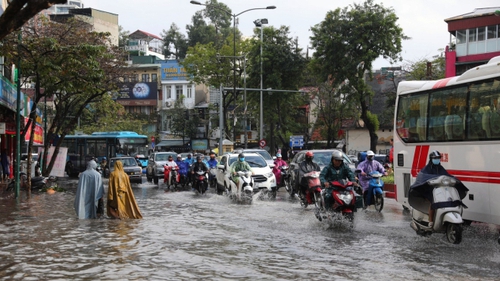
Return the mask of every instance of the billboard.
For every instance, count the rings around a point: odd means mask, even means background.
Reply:
[[[118,85],[120,90],[112,94],[112,98],[117,101],[116,102],[125,106],[157,106],[158,87],[157,82],[126,82]]]
[[[161,63],[161,80],[163,81],[167,80],[168,81],[187,81],[188,79],[188,75],[184,67],[180,65],[179,64],[177,60],[169,60]]]

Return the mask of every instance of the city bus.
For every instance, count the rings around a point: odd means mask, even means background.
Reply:
[[[476,221],[500,225],[500,60],[500,56],[491,59],[488,63],[471,69],[459,76],[433,81],[406,81],[398,83],[394,130],[394,165],[397,201],[401,203],[405,209],[409,208],[408,201],[408,192],[418,173],[428,162],[428,154],[437,149],[442,155],[442,166],[451,174],[458,178],[468,187],[469,191],[463,202],[468,208],[464,209],[463,218],[468,222]]]
[[[109,158],[120,156],[134,156],[139,154],[148,155],[148,137],[145,135],[140,135],[135,132],[125,131],[115,131],[111,132],[95,132],[90,135],[85,134],[77,135],[68,135],[63,139],[62,147],[68,147],[68,160],[66,166],[66,171],[68,175],[74,177],[86,169],[86,163],[93,158],[100,162],[106,156],[109,162]]]

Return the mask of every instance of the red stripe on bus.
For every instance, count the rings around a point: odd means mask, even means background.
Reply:
[[[474,177],[499,178],[500,180],[500,172],[485,171],[481,171],[461,170],[447,170],[450,174],[458,176]]]
[[[470,182],[481,183],[500,184],[500,179],[496,178],[483,178],[471,177],[467,177],[455,175],[453,175],[461,181],[464,182]]]
[[[436,89],[441,88],[446,86],[447,84],[453,77],[449,78],[442,79],[436,82],[436,84],[431,88]]]
[[[418,173],[427,163],[427,158],[429,149],[429,145],[416,145],[415,150],[413,162],[411,170],[412,177],[416,177]]]

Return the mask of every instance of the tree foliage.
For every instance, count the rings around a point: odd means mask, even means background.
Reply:
[[[325,81],[332,80],[332,87],[336,87],[347,79],[352,90],[350,94],[354,95],[359,104],[360,116],[369,132],[370,136],[370,148],[374,151],[378,137],[375,132],[377,125],[373,116],[368,113],[371,100],[373,94],[364,80],[365,71],[371,73],[373,61],[381,56],[392,61],[401,61],[402,40],[407,39],[402,30],[397,23],[398,18],[392,8],[386,8],[379,4],[375,4],[373,0],[367,0],[361,4],[353,4],[347,7],[328,12],[324,20],[312,28],[311,44],[316,51],[313,55],[313,68]]]
[[[18,41],[14,33],[6,37],[0,49],[0,54],[5,54],[11,61],[21,56],[21,64],[22,76],[35,84],[35,92],[30,120],[27,126],[28,128],[36,117],[36,109],[39,103],[45,100],[45,97],[53,98],[55,109],[52,123],[48,129],[47,135],[60,135],[59,141],[54,143],[56,156],[64,136],[74,131],[78,124],[78,119],[88,107],[89,104],[102,102],[106,99],[109,92],[117,88],[116,84],[122,75],[124,63],[118,58],[123,57],[123,51],[116,46],[111,45],[109,33],[102,33],[91,31],[88,24],[71,18],[63,23],[54,22],[42,17],[39,21],[33,21],[23,27],[22,43]],[[49,174],[55,162],[55,157],[42,163],[44,174]],[[45,152],[49,149],[50,141],[45,141]]]
[[[445,77],[445,58],[441,56],[437,56],[439,57],[432,59],[434,60],[423,59],[413,62],[408,62],[406,69],[408,79],[413,80],[436,80],[441,79]]]
[[[20,28],[27,22],[41,11],[49,8],[55,4],[64,4],[68,1],[64,0],[11,0],[8,6],[4,12],[0,17],[0,40],[4,39],[7,35]]]
[[[181,33],[178,26],[173,22],[168,31],[163,30],[161,36],[163,39],[163,43],[164,48],[163,53],[166,58],[174,57],[176,60],[184,59],[186,55],[188,44],[187,40],[185,35]]]
[[[195,139],[197,132],[197,127],[200,122],[200,119],[198,115],[194,114],[193,110],[186,109],[184,105],[184,98],[182,95],[181,98],[176,101],[173,109],[169,110],[171,121],[170,129],[172,134],[184,138],[188,138]]]

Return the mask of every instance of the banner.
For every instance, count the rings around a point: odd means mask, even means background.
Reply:
[[[50,176],[63,177],[65,176],[65,168],[67,157],[67,152],[68,148],[66,147],[60,147],[60,148],[53,167],[51,171]],[[55,146],[51,146],[49,149],[47,157],[47,162],[50,162],[54,153]],[[39,150],[39,161],[42,161],[43,154],[43,150],[41,147]]]

